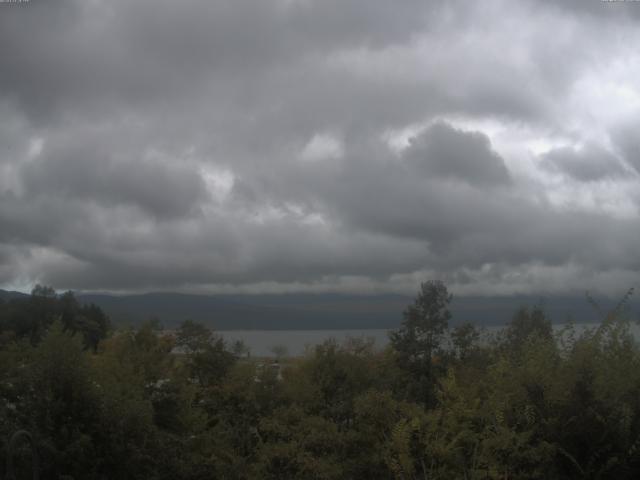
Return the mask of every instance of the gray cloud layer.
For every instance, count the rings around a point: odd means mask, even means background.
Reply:
[[[414,291],[417,281],[437,275],[463,294],[595,290],[614,293],[637,281],[640,265],[637,253],[640,158],[635,127],[640,117],[639,56],[631,47],[640,40],[636,22],[640,9],[598,2],[481,2],[422,2],[281,0],[89,2],[32,0],[27,4],[0,4],[0,286],[24,288],[39,280],[63,288],[103,290],[278,291]]]

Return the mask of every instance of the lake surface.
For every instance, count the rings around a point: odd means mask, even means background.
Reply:
[[[358,330],[233,330],[217,332],[228,342],[233,342],[241,339],[249,348],[252,356],[273,356],[272,348],[277,346],[286,348],[287,355],[296,356],[303,355],[307,349],[322,343],[327,340],[332,338],[341,343],[350,338],[372,338],[376,348],[384,348],[389,342],[389,329],[362,329]],[[595,328],[599,324],[592,323],[574,324],[577,334],[587,328]],[[491,326],[480,329],[487,336],[498,332],[504,326]],[[630,329],[636,338],[640,340],[640,326],[632,322]],[[553,328],[557,330],[564,328],[565,324],[554,324]]]

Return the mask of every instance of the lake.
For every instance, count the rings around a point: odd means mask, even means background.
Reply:
[[[374,338],[376,348],[384,348],[389,342],[388,334],[391,330],[385,329],[361,329],[357,330],[231,330],[218,332],[228,342],[233,342],[241,339],[249,348],[252,356],[273,356],[272,348],[276,346],[286,347],[287,355],[296,356],[304,354],[306,349],[322,343],[332,337],[340,343],[349,338]],[[575,324],[576,331],[579,332],[587,328],[592,328],[598,325],[594,323],[586,323],[582,324]],[[505,327],[501,326],[491,326],[481,329],[487,334],[495,333]],[[631,330],[636,338],[640,340],[640,326],[632,322]],[[553,328],[557,330],[563,328],[565,324],[554,324]]]

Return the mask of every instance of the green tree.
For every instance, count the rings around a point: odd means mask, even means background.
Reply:
[[[473,351],[475,349],[480,338],[480,333],[474,325],[470,323],[465,323],[455,327],[452,332],[451,335],[452,344],[459,359],[464,361]]]
[[[205,387],[220,382],[238,358],[228,350],[222,337],[216,335],[208,328],[197,322],[187,320],[180,325],[176,337],[176,346],[181,347],[186,356],[186,364],[190,371],[191,377],[197,380],[200,386]]]
[[[235,356],[239,358],[246,356],[247,358],[250,357],[250,349],[248,345],[246,345],[244,341],[240,339],[234,341],[231,347],[231,350]]]
[[[342,438],[335,424],[324,418],[306,414],[298,407],[290,407],[277,410],[270,416],[261,420],[258,428],[261,441],[257,450],[256,462],[250,478],[279,480],[284,479],[297,479],[336,480],[345,478],[340,459]]]
[[[196,353],[205,349],[213,342],[214,338],[213,331],[200,323],[190,320],[185,320],[180,325],[176,332],[176,339],[175,337],[176,346],[184,350],[185,353],[190,354]]]
[[[270,351],[274,354],[276,361],[280,361],[288,355],[288,348],[284,345],[275,345],[271,347]]]
[[[529,341],[539,339],[545,341],[553,341],[553,335],[552,324],[541,306],[535,306],[532,308],[521,307],[515,314],[505,330],[505,338],[506,346],[514,355],[519,355],[525,344]]]
[[[23,406],[28,409],[39,432],[41,457],[42,455],[45,478],[53,478],[53,474],[69,474],[76,478],[91,478],[100,467],[94,458],[98,452],[94,432],[101,416],[101,408],[97,389],[91,377],[90,365],[80,339],[65,332],[60,322],[55,322],[34,353],[34,361],[28,368],[32,393]]]
[[[401,367],[411,373],[415,383],[409,387],[414,397],[427,405],[433,404],[434,396],[433,392],[435,356],[441,349],[441,344],[448,327],[448,323],[451,317],[449,305],[453,298],[442,281],[428,281],[421,284],[421,289],[413,304],[408,307],[403,313],[404,319],[399,330],[390,333],[391,344],[397,355],[398,360]]]
[[[84,305],[80,305],[73,293],[69,291],[61,295],[58,300],[60,313],[60,318],[66,330],[74,333],[79,332],[83,337],[85,346],[95,351],[97,349],[98,343],[106,337],[110,329],[110,323],[109,319],[102,309],[94,304]]]

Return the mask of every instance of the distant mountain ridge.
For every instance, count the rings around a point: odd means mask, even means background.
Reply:
[[[8,291],[0,289],[0,300],[6,301],[14,299],[26,298],[30,295],[20,292],[14,291]]]
[[[174,327],[184,320],[189,319],[201,322],[217,330],[239,330],[246,329],[265,330],[384,329],[397,328],[402,320],[402,311],[413,301],[413,297],[393,294],[380,295],[311,294],[206,295],[172,293],[149,293],[119,296],[106,294],[76,294],[81,303],[93,303],[101,307],[116,325],[136,325],[151,318],[157,318],[167,328]],[[539,296],[479,297],[454,297],[452,305],[452,325],[468,322],[481,326],[502,325],[508,322],[519,307],[536,305],[541,303],[554,322],[563,323],[571,316],[577,323],[591,323],[599,320],[594,310],[584,297],[546,297],[541,300]],[[0,290],[0,299],[27,298],[27,294]],[[636,319],[640,303],[633,299],[630,305],[632,314]],[[602,308],[606,310],[615,306],[613,301],[601,300]]]
[[[99,295],[78,295],[79,301],[98,304],[117,323],[136,323],[152,317],[158,318],[165,326],[174,326],[186,319],[202,322],[218,330],[255,329],[273,330],[306,329],[343,329],[395,328],[399,323],[403,309],[412,299],[400,296],[382,296],[372,297],[320,295],[198,295],[167,293],[150,293],[139,295],[121,296]]]

